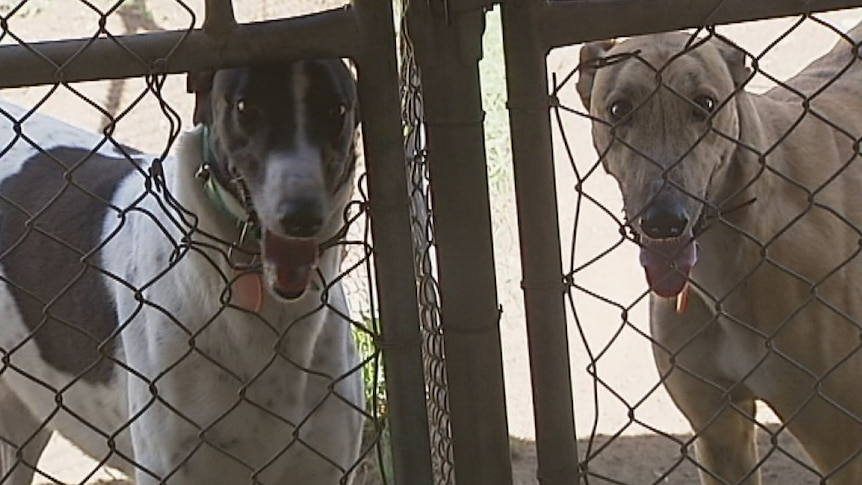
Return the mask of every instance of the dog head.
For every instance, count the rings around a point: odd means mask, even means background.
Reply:
[[[717,171],[728,163],[738,145],[740,122],[734,97],[751,75],[744,65],[744,53],[717,40],[694,39],[682,32],[632,38],[621,43],[596,42],[583,46],[577,90],[592,119],[594,145],[604,167],[618,182],[622,192],[626,214],[642,244],[641,260],[653,290],[661,296],[674,296],[682,290],[697,257],[697,246],[692,242],[694,227],[710,200],[709,185]]]
[[[189,90],[196,94],[195,122],[205,126],[214,167],[213,176],[253,213],[259,227],[264,278],[270,290],[277,295],[290,299],[299,297],[307,287],[316,269],[320,245],[338,232],[343,222],[343,211],[351,192],[356,156],[355,151],[356,131],[359,120],[355,82],[349,70],[340,60],[315,60],[251,66],[189,76]]]

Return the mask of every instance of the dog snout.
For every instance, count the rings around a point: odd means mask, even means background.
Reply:
[[[687,212],[681,207],[676,205],[666,206],[662,206],[652,205],[646,209],[639,221],[639,225],[644,234],[649,237],[655,239],[669,239],[679,237],[685,232],[689,222],[689,218]]]
[[[302,200],[300,201],[293,201],[286,203],[281,212],[282,214],[279,221],[285,234],[291,237],[306,238],[315,236],[320,230],[324,224],[323,210],[319,202],[311,200]]]

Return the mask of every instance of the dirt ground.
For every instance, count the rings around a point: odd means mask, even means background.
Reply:
[[[661,388],[650,356],[649,341],[640,333],[647,329],[646,310],[642,298],[645,288],[634,247],[618,247],[578,274],[581,283],[605,299],[575,294],[570,333],[576,421],[581,459],[588,455],[589,483],[644,483],[697,484],[697,469],[691,459],[680,459],[683,448],[691,452],[687,425]],[[521,295],[516,223],[510,189],[494,194],[495,241],[500,301],[504,308],[502,328],[513,469],[516,485],[537,484],[528,358]],[[146,151],[163,151],[169,125],[158,113],[158,105],[139,80],[88,83],[74,87],[78,93],[62,88],[52,93],[47,87],[5,91],[0,96],[29,106],[51,93],[40,110],[90,130],[99,130],[106,121],[80,95],[121,114],[140,94],[144,98],[117,123],[117,139]],[[608,223],[607,214],[596,206],[583,207],[577,229],[579,236],[574,258],[569,256],[574,232],[575,175],[557,132],[558,184],[565,264],[574,267],[612,247],[617,238],[616,225]],[[28,41],[51,40],[92,34],[99,18],[75,0],[29,0],[8,23],[11,31]],[[780,79],[788,76],[824,51],[836,38],[810,20],[763,56],[760,66]],[[813,484],[819,481],[805,465],[805,456],[787,432],[778,434],[775,446],[764,431],[761,440],[765,484]],[[191,18],[171,0],[126,0],[130,4],[148,7],[109,16],[107,26],[114,34],[178,28],[189,24]],[[37,478],[37,484],[57,480],[78,484],[94,466],[63,439],[55,438],[39,466],[52,478]],[[334,0],[268,0],[256,2],[236,2],[239,18],[247,20],[299,14],[342,3]],[[727,27],[723,32],[757,54],[792,25],[790,19]],[[587,123],[582,119],[567,120],[562,127],[574,149],[574,167],[583,172],[595,162]],[[610,179],[598,175],[588,180],[587,190],[603,205],[619,214],[619,196]],[[163,92],[187,121],[191,105],[181,77],[171,77]],[[577,64],[578,48],[555,50],[548,59],[549,70],[562,78]],[[862,16],[861,11],[845,11],[820,17],[846,30]],[[126,484],[118,474],[105,470],[90,478],[115,485]],[[581,109],[573,88],[561,93],[563,103]],[[634,327],[621,328],[620,307],[607,301],[629,306],[628,317]],[[757,420],[773,424],[776,418],[763,408]],[[6,15],[17,2],[0,0],[0,13]],[[601,384],[585,371],[590,364],[595,364]],[[203,0],[187,2],[197,12],[202,12]],[[108,0],[97,0],[94,5],[108,5]],[[594,363],[588,356],[602,353]],[[7,35],[0,43],[14,42]]]
[[[690,440],[690,435],[675,435],[671,437],[662,437],[655,435],[626,436],[613,439],[601,434],[592,444],[592,450],[598,450],[593,458],[588,461],[588,474],[586,483],[594,485],[609,484],[654,484],[691,485],[699,483],[697,468],[692,460],[681,460],[681,444]],[[819,483],[819,479],[789,456],[798,456],[802,453],[794,439],[785,433],[779,437],[779,447],[772,448],[767,433],[761,433],[759,443],[761,456],[766,456],[772,449],[772,454],[761,468],[764,484],[803,485],[813,485]],[[516,485],[536,484],[536,460],[534,442],[514,439],[512,443],[513,478]],[[589,440],[581,439],[577,445],[582,461],[590,446]],[[787,454],[777,450],[786,449]]]

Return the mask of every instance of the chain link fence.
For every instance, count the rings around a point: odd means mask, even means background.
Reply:
[[[416,276],[418,280],[420,315],[423,335],[422,342],[427,391],[427,401],[431,439],[434,476],[434,483],[441,485],[454,483],[451,443],[444,344],[440,319],[439,294],[435,267],[434,232],[428,171],[421,83],[411,40],[403,14],[410,6],[410,0],[404,0],[401,5],[402,17],[400,34],[402,97],[402,117],[406,128],[405,147],[409,184],[414,243]]]
[[[255,372],[242,376],[199,341],[232,305],[221,300],[205,323],[186,332],[187,352],[164,370],[165,376],[194,362],[226,375],[237,389],[228,407],[201,421],[197,410],[173,413],[195,430],[187,454],[165,478],[168,482],[206,453],[246,470],[249,483],[267,483],[267,470],[292,453],[340,472],[336,481],[358,485],[393,483],[506,485],[508,441],[496,373],[504,359],[530,365],[531,376],[506,381],[509,419],[520,435],[535,431],[536,461],[524,465],[521,447],[513,451],[514,483],[754,483],[758,474],[771,483],[853,483],[860,475],[860,413],[854,388],[862,327],[855,297],[860,233],[854,196],[859,162],[859,35],[848,34],[862,16],[858,11],[815,14],[792,2],[713,1],[671,17],[679,3],[663,0],[648,12],[634,2],[502,2],[502,19],[524,300],[503,300],[503,308],[524,305],[528,351],[511,360],[494,345],[524,330],[520,311],[500,313],[485,255],[466,249],[485,248],[483,204],[494,198],[509,169],[492,154],[489,173],[476,138],[511,136],[491,117],[482,119],[475,81],[486,12],[494,2],[402,1],[399,7],[402,144],[406,193],[380,185],[381,170],[360,159],[353,195],[344,212],[344,237],[331,250],[345,255],[340,269],[325,280],[320,302],[309,313],[337,309],[338,323],[360,347],[359,363],[331,376],[270,348]],[[25,0],[0,3],[3,48],[0,59],[36,58],[51,74],[39,82],[21,83],[23,68],[0,74],[3,95],[26,109],[4,117],[25,134],[6,145],[4,163],[13,157],[16,142],[45,155],[54,149],[26,130],[33,112],[52,115],[98,135],[83,140],[88,154],[71,160],[54,155],[48,197],[29,207],[28,191],[0,190],[0,201],[19,212],[5,227],[19,227],[22,239],[46,237],[59,255],[69,251],[83,273],[114,271],[86,259],[89,253],[39,227],[78,198],[107,206],[84,176],[111,147],[132,146],[153,157],[124,148],[119,161],[134,170],[145,201],[158,201],[167,182],[158,169],[191,119],[194,105],[176,63],[239,63],[235,43],[201,44],[203,2],[159,0]],[[37,298],[37,325],[2,332],[0,377],[5,386],[30,386],[43,396],[34,427],[24,436],[9,433],[10,412],[0,428],[2,482],[17,485],[32,471],[37,483],[125,483],[128,478],[108,466],[142,468],[125,443],[139,415],[115,427],[103,426],[102,409],[74,409],[74,398],[94,390],[88,376],[104,364],[59,376],[32,364],[34,351],[53,324],[72,330],[65,340],[156,389],[171,379],[128,365],[127,356],[107,353],[121,335],[78,333],[75,317],[59,304],[83,276],[57,274],[51,283],[18,279],[9,268],[23,244],[10,244],[0,256],[6,286]],[[370,32],[338,20],[354,14],[346,9],[297,19],[297,51],[312,57],[357,55],[360,83],[369,53],[332,42],[336,31],[357,45],[366,42]],[[335,401],[364,421],[361,453],[344,464],[303,436],[314,413]],[[281,417],[251,391],[275,366],[323,383],[320,399],[300,416]],[[218,434],[234,408],[253,408],[284,429],[284,442],[258,456],[231,452]],[[394,242],[377,232],[393,207],[409,209],[411,261],[395,271],[416,283],[392,292],[392,274],[379,271]],[[258,1],[234,5],[237,21],[276,20],[338,7],[340,1]],[[91,462],[56,438],[40,462],[33,448],[63,419],[89,429]],[[410,413],[398,404],[401,358],[420,349],[424,378]],[[687,27],[660,56],[653,43],[577,46],[577,43]],[[122,48],[104,53],[118,71],[110,75],[81,74],[85,58],[106,40]],[[172,41],[155,63],[131,35],[150,33]],[[394,329],[412,323],[385,301],[411,302],[416,296],[416,335]],[[144,297],[144,311],[158,310],[188,330],[182,318],[154,297]],[[836,55],[799,78],[796,72],[835,45]],[[513,401],[531,385],[534,420]],[[229,259],[229,241],[195,249]],[[342,385],[362,381],[361,404],[345,396]],[[296,334],[301,320],[284,330],[262,321],[282,341]],[[143,204],[153,214],[183,213],[179,206]],[[725,172],[739,160],[723,153],[746,154],[747,171]],[[334,285],[344,287],[350,311],[340,311]],[[176,271],[174,262],[152,278],[156,286]],[[153,393],[154,406],[170,407],[169,394]],[[363,111],[363,123],[373,127],[379,110]],[[146,295],[147,284],[126,283],[132,294]],[[724,24],[784,15],[771,23]],[[498,268],[513,262],[497,245]],[[196,231],[180,222],[163,232]],[[652,206],[674,213],[651,219]],[[818,9],[855,6],[832,0]],[[114,210],[121,214],[138,210],[131,202]],[[190,45],[209,45],[190,56],[183,51]],[[424,477],[423,456],[431,463],[432,477]],[[61,44],[79,49],[59,58]],[[263,49],[246,53],[252,58],[271,56]],[[729,428],[745,437],[731,442]],[[734,281],[718,280],[733,269]],[[108,234],[96,246],[113,244]]]
[[[3,121],[11,131],[3,136],[3,173],[8,178],[22,151],[44,156],[57,170],[42,176],[43,199],[8,184],[0,192],[4,208],[15,213],[3,220],[21,234],[2,237],[3,297],[15,316],[14,303],[34,297],[35,326],[14,317],[5,319],[2,341],[2,425],[0,431],[0,483],[47,483],[123,483],[134,474],[167,484],[206,460],[211,474],[224,465],[219,479],[232,480],[231,473],[247,477],[249,483],[268,483],[285,461],[303,461],[309,472],[293,471],[295,478],[309,484],[319,472],[341,483],[366,484],[394,483],[388,421],[389,405],[380,349],[383,339],[380,304],[375,293],[376,255],[368,219],[369,190],[364,161],[359,159],[353,193],[342,217],[341,239],[323,251],[345,257],[334,273],[320,275],[319,300],[285,323],[264,306],[255,306],[256,319],[236,313],[245,302],[221,295],[206,315],[188,315],[197,293],[178,306],[153,288],[164,288],[194,254],[205,254],[211,271],[228,286],[220,291],[243,293],[244,270],[226,270],[223,266],[242,251],[243,240],[212,239],[189,219],[184,194],[168,193],[178,160],[169,156],[181,132],[191,129],[194,96],[186,94],[186,76],[164,74],[183,70],[180,52],[203,24],[204,1],[138,0],[111,2],[25,0],[0,3],[2,59],[21,58],[48,66],[52,74],[27,86],[4,90],[3,98],[24,108],[3,107]],[[97,258],[103,247],[116,246],[116,235],[131,230],[125,222],[84,249],[54,224],[75,202],[125,214],[145,214],[150,221],[165,221],[149,228],[176,242],[171,264],[162,269],[146,268],[151,280],[122,281],[117,270]],[[131,349],[121,350],[120,335],[137,327],[137,314],[162,314],[170,333],[189,345],[171,365],[156,372],[131,365]],[[187,456],[169,459],[175,465],[163,474],[131,453],[130,428],[139,428],[151,408],[166,409],[176,423],[175,433],[192,438],[188,443],[162,443],[166,450],[179,445]],[[99,273],[141,298],[141,307],[115,330],[84,331],[86,320],[98,318],[97,306],[68,306],[88,286],[99,285]],[[97,402],[98,383],[90,378],[104,366],[118,365],[105,385],[142,379],[151,389],[152,401],[122,422],[107,417],[117,404],[102,400],[102,409],[82,409],[77,401]],[[207,343],[206,335],[220,330],[225,316],[273,335],[273,344],[254,351],[249,369],[224,355]],[[342,6],[344,2],[328,0],[294,1],[244,2],[234,5],[240,24],[319,13]],[[317,396],[304,410],[287,411],[265,399],[264,382],[279,373],[314,388]],[[182,404],[171,374],[198,368],[202,389],[234,386],[227,401],[213,400],[193,409]],[[345,336],[345,357],[301,356],[286,348],[308,331],[302,328],[324,311],[330,315],[318,345],[333,346]],[[55,260],[87,275],[69,276],[59,267],[52,282],[37,274],[21,277],[13,271],[23,254],[33,256],[47,236]],[[111,205],[104,188],[87,179],[97,172],[119,171],[121,166],[133,171],[125,183],[142,188],[140,198]],[[122,71],[130,66],[148,73],[145,77],[126,77],[121,74],[86,74],[82,77],[109,80],[72,82],[65,78],[79,76],[92,50],[105,46],[105,40],[120,48],[101,69]],[[257,441],[257,456],[249,455],[223,434],[237,427],[236,419],[251,419],[244,426],[267,424],[254,439],[280,432],[280,442]],[[44,365],[38,356],[57,349],[60,344],[99,361],[76,371]],[[154,64],[137,34],[175,35],[176,40]],[[314,429],[334,426],[349,434],[357,421],[363,423],[361,436],[345,436],[344,443],[330,447],[316,437]],[[40,460],[39,448],[52,429],[83,429],[70,444],[56,434]],[[36,408],[18,409],[11,388],[35,393]],[[358,360],[333,374],[330,364],[350,357],[352,342],[358,346]],[[346,462],[340,448],[361,437],[360,452]],[[79,50],[63,61],[53,55],[76,38]],[[81,129],[59,124],[43,127],[45,113]],[[9,76],[26,71],[0,73],[3,86],[20,85]],[[83,151],[70,155],[57,149],[67,143]],[[322,424],[316,416],[342,409]],[[111,167],[101,167],[105,156],[118,157]],[[252,338],[239,329],[234,338]],[[24,431],[32,413],[34,428]],[[50,341],[59,331],[64,341]],[[366,391],[351,396],[357,385]],[[72,222],[85,216],[71,213]],[[130,259],[139,252],[129,247]]]
[[[848,390],[858,372],[859,313],[855,303],[859,221],[849,204],[858,175],[859,122],[852,118],[858,104],[859,32],[851,30],[861,18],[858,11],[794,16],[775,21],[715,27],[709,15],[679,36],[621,39],[618,47],[602,42],[558,49],[548,57],[554,156],[558,163],[560,211],[568,269],[565,273],[567,312],[574,321],[572,350],[576,387],[575,412],[580,442],[582,480],[587,483],[752,483],[761,474],[765,483],[852,483],[860,477],[856,460],[862,448],[857,432],[860,410]],[[684,215],[657,228],[653,211],[678,210]],[[806,71],[806,65],[833,49],[831,57]],[[654,359],[658,369],[645,367]]]

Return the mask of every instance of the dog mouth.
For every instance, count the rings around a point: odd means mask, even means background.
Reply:
[[[645,271],[647,280],[651,290],[659,296],[667,298],[678,296],[684,289],[689,281],[689,276],[699,257],[699,248],[691,233],[688,232],[682,236],[670,239],[655,239],[640,235],[640,263]]]
[[[276,295],[289,301],[301,297],[309,286],[318,266],[319,258],[319,248],[316,240],[312,238],[299,238],[285,237],[275,234],[271,231],[264,230],[262,236],[262,252],[261,256],[265,285]]]

